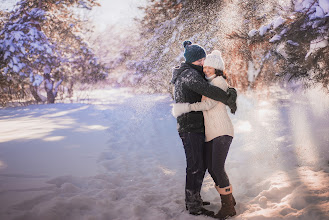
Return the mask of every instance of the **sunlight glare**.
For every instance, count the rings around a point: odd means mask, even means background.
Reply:
[[[306,93],[306,95],[308,99],[314,115],[320,118],[321,117],[328,117],[329,101],[328,94],[321,88],[315,88],[313,89],[309,89]]]
[[[44,138],[54,131],[61,129],[69,129],[76,122],[70,118],[59,118],[49,119],[41,117],[36,118],[32,118],[28,116],[24,117],[13,117],[9,119],[3,120],[1,121],[2,125],[0,128],[0,143],[16,140],[23,139],[29,140],[34,139],[40,139]]]
[[[59,141],[65,139],[65,137],[63,136],[53,136],[51,137],[46,137],[42,140],[49,142],[55,141]]]
[[[160,170],[166,175],[168,175],[172,176],[176,174],[176,171],[172,170],[169,169],[162,166],[159,166]]]
[[[0,170],[3,169],[5,169],[7,166],[4,162],[0,160]]]
[[[84,125],[79,128],[75,130],[77,131],[82,132],[87,132],[91,130],[97,130],[99,131],[108,129],[109,127],[104,126],[100,125]]]
[[[294,145],[297,158],[300,163],[301,164],[314,165],[317,163],[319,156],[316,151],[316,145],[313,139],[312,135],[312,131],[307,120],[307,115],[306,110],[300,107],[294,106],[291,109],[290,116],[292,124],[292,133],[294,140]]]
[[[328,174],[323,171],[320,171],[316,172],[306,167],[301,167],[299,168],[298,169],[298,173],[302,181],[309,190],[314,191],[318,191],[329,194],[329,187],[328,182],[329,184],[329,178]]]
[[[58,117],[73,113],[79,111],[84,110],[88,108],[88,106],[83,106],[79,108],[78,108],[65,111],[61,111],[56,113],[47,115],[47,117]]]
[[[252,130],[252,126],[249,121],[243,121],[242,120],[238,121],[235,125],[235,133],[244,133],[251,132]]]

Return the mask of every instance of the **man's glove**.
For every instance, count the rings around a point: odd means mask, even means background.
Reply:
[[[235,114],[235,113],[237,109],[236,101],[237,99],[237,91],[233,88],[228,88],[227,91],[227,95],[228,93],[229,97],[227,101],[228,105],[231,110],[231,113],[234,114]]]
[[[229,105],[230,110],[231,108],[231,113],[234,114],[235,114],[236,110],[237,110],[237,106],[236,103],[232,105]]]
[[[190,104],[188,103],[176,103],[171,106],[173,106],[172,111],[172,115],[176,118],[185,113],[187,113],[191,111],[190,108]]]

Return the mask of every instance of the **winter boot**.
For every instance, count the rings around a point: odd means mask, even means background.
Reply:
[[[233,201],[234,206],[236,206],[236,204],[237,204],[235,199],[232,193]],[[203,202],[203,206],[204,205],[210,205],[210,204],[210,202]],[[218,191],[219,188],[220,189],[219,187],[215,185],[216,190]],[[204,204],[205,203],[209,203],[209,204]],[[232,191],[232,187],[231,185],[231,189]],[[217,189],[217,188],[218,188],[218,189]]]
[[[235,199],[232,193],[233,203],[233,205],[236,206],[236,204],[237,204]]]
[[[220,210],[219,211],[214,217],[220,219],[225,219],[232,216],[236,215],[236,211],[234,207],[234,198],[232,194],[232,187],[230,184],[230,186],[223,188],[219,188],[217,185],[216,188],[219,193],[221,197],[221,201],[222,205]]]
[[[208,201],[203,201],[200,194],[199,194],[198,198],[199,198],[202,205],[202,206],[206,206],[212,204]],[[186,206],[186,210],[188,210],[187,204]]]
[[[202,206],[207,206],[211,204],[210,202],[206,201],[202,201]],[[186,210],[188,210],[187,204],[186,206]]]
[[[203,215],[211,217],[214,217],[214,212],[206,209],[202,207],[201,208],[201,209],[197,211],[190,211],[188,212],[192,215]]]

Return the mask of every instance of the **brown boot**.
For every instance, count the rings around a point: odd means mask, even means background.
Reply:
[[[217,185],[216,188],[219,193],[220,193],[222,206],[221,205],[221,209],[219,211],[214,217],[220,219],[225,219],[232,216],[236,215],[236,211],[234,207],[235,203],[235,200],[232,193],[232,186],[230,185],[229,187],[221,188],[220,189]]]
[[[234,207],[233,199],[232,194],[227,194],[229,195],[220,195],[221,197],[222,202],[222,206],[218,213],[213,217],[220,219],[225,219],[229,217],[235,216],[236,215],[236,211]]]
[[[236,201],[232,193],[233,201],[233,203],[235,207],[237,203],[236,202]]]

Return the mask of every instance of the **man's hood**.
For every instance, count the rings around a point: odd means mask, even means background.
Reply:
[[[202,73],[202,67],[191,64],[183,63],[180,64],[182,65],[174,67],[173,70],[171,82],[172,84],[176,84],[175,83],[177,79],[180,75],[181,73],[187,69],[195,69]]]

